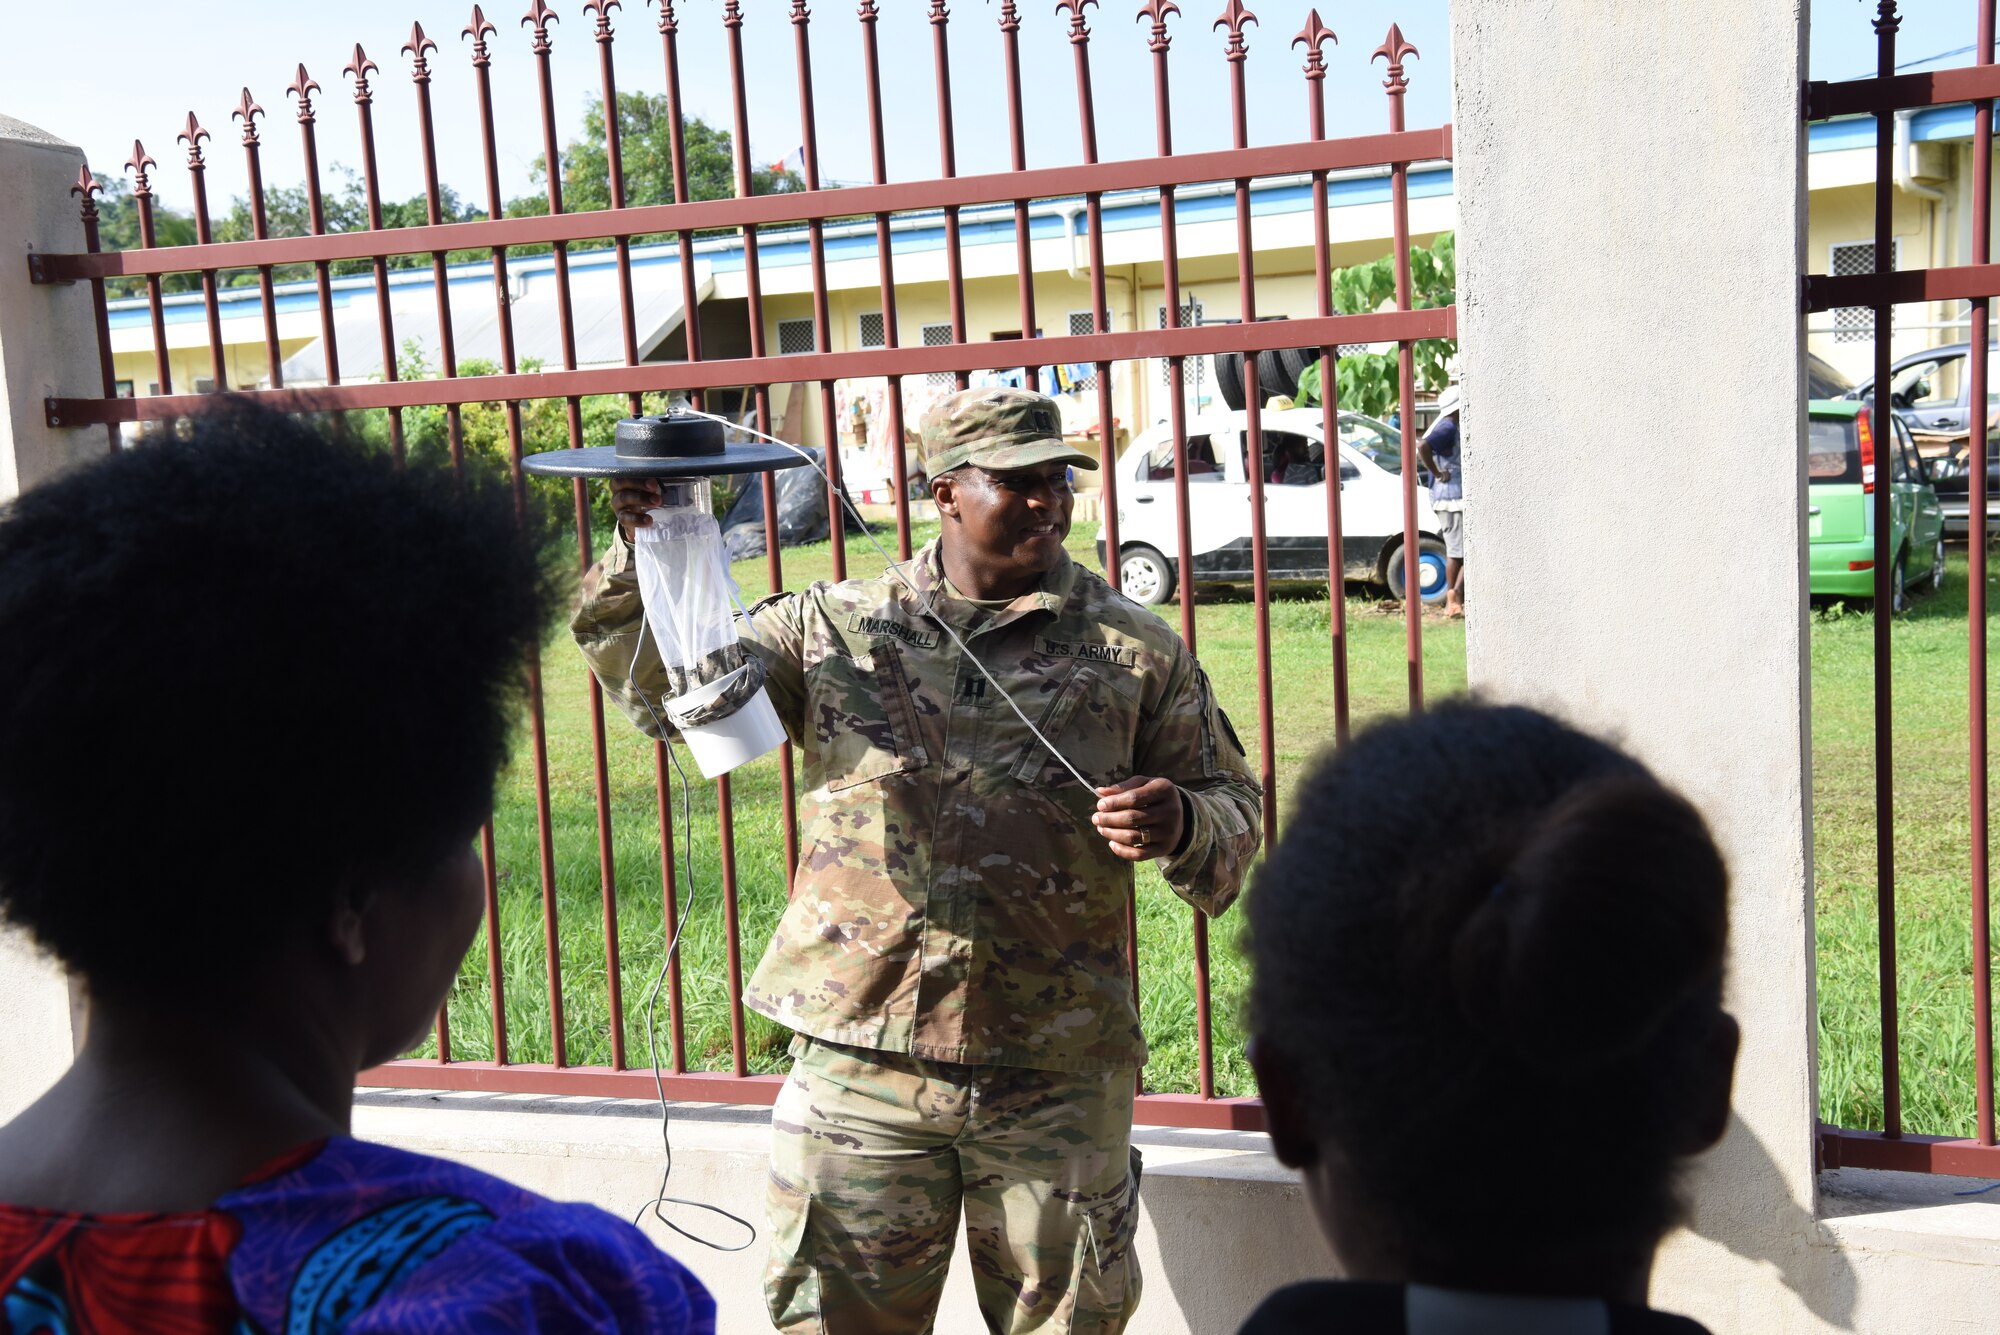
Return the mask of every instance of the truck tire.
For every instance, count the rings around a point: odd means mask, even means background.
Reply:
[[[1218,388],[1225,406],[1231,410],[1240,410],[1244,407],[1243,353],[1214,353],[1212,360]]]

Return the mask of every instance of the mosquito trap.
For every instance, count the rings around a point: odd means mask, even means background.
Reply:
[[[729,442],[722,421],[677,409],[663,415],[625,419],[616,424],[614,446],[541,452],[522,461],[527,472],[551,477],[656,479],[662,489],[660,506],[649,511],[650,523],[635,530],[632,547],[644,610],[644,632],[654,641],[669,684],[660,698],[646,701],[659,720],[681,734],[704,777],[715,778],[780,746],[786,735],[765,689],[762,663],[740,646],[734,617],[742,602],[731,575],[713,505],[712,476],[764,472],[803,465],[806,458],[780,445]]]

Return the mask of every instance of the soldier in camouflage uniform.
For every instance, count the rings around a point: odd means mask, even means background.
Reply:
[[[1260,788],[1199,664],[1163,621],[1067,557],[1071,467],[1097,464],[1063,441],[1054,403],[1018,389],[972,389],[945,397],[923,419],[922,459],[944,531],[904,569],[916,591],[891,574],[775,595],[752,608],[741,641],[766,666],[768,691],[803,761],[805,839],[790,904],[747,990],[747,1004],[795,1031],[793,1070],[774,1110],[768,1303],[780,1331],[913,1332],[930,1330],[963,1210],[980,1307],[992,1331],[1120,1332],[1141,1287],[1130,1248],[1137,1217],[1138,1155],[1129,1145],[1136,1070],[1147,1058],[1124,945],[1134,862],[1155,859],[1178,894],[1211,916],[1231,904],[1260,841]],[[572,630],[602,685],[639,728],[658,735],[653,706],[673,692],[648,639],[633,671],[643,609],[623,533],[589,575]],[[952,627],[1046,736],[1091,782],[1087,791],[1031,733],[947,632]],[[622,524],[642,524],[656,485],[624,480],[613,495]]]

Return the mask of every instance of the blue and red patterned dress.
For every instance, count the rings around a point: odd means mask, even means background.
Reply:
[[[366,1335],[373,1332],[585,1331],[712,1335],[715,1303],[692,1274],[625,1222],[591,1206],[555,1202],[447,1161],[340,1137],[290,1153],[203,1211],[171,1214],[79,1214],[0,1205],[0,1335]]]

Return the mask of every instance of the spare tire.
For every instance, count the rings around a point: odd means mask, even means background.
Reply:
[[[1266,402],[1274,396],[1295,397],[1297,390],[1296,373],[1287,375],[1279,350],[1264,350],[1257,355],[1258,390],[1260,402]]]
[[[1218,388],[1225,406],[1231,410],[1241,410],[1244,406],[1243,362],[1245,356],[1239,352],[1212,354],[1212,361]]]
[[[1300,377],[1307,366],[1318,361],[1319,355],[1319,348],[1280,349],[1279,359],[1293,386],[1294,398]]]

